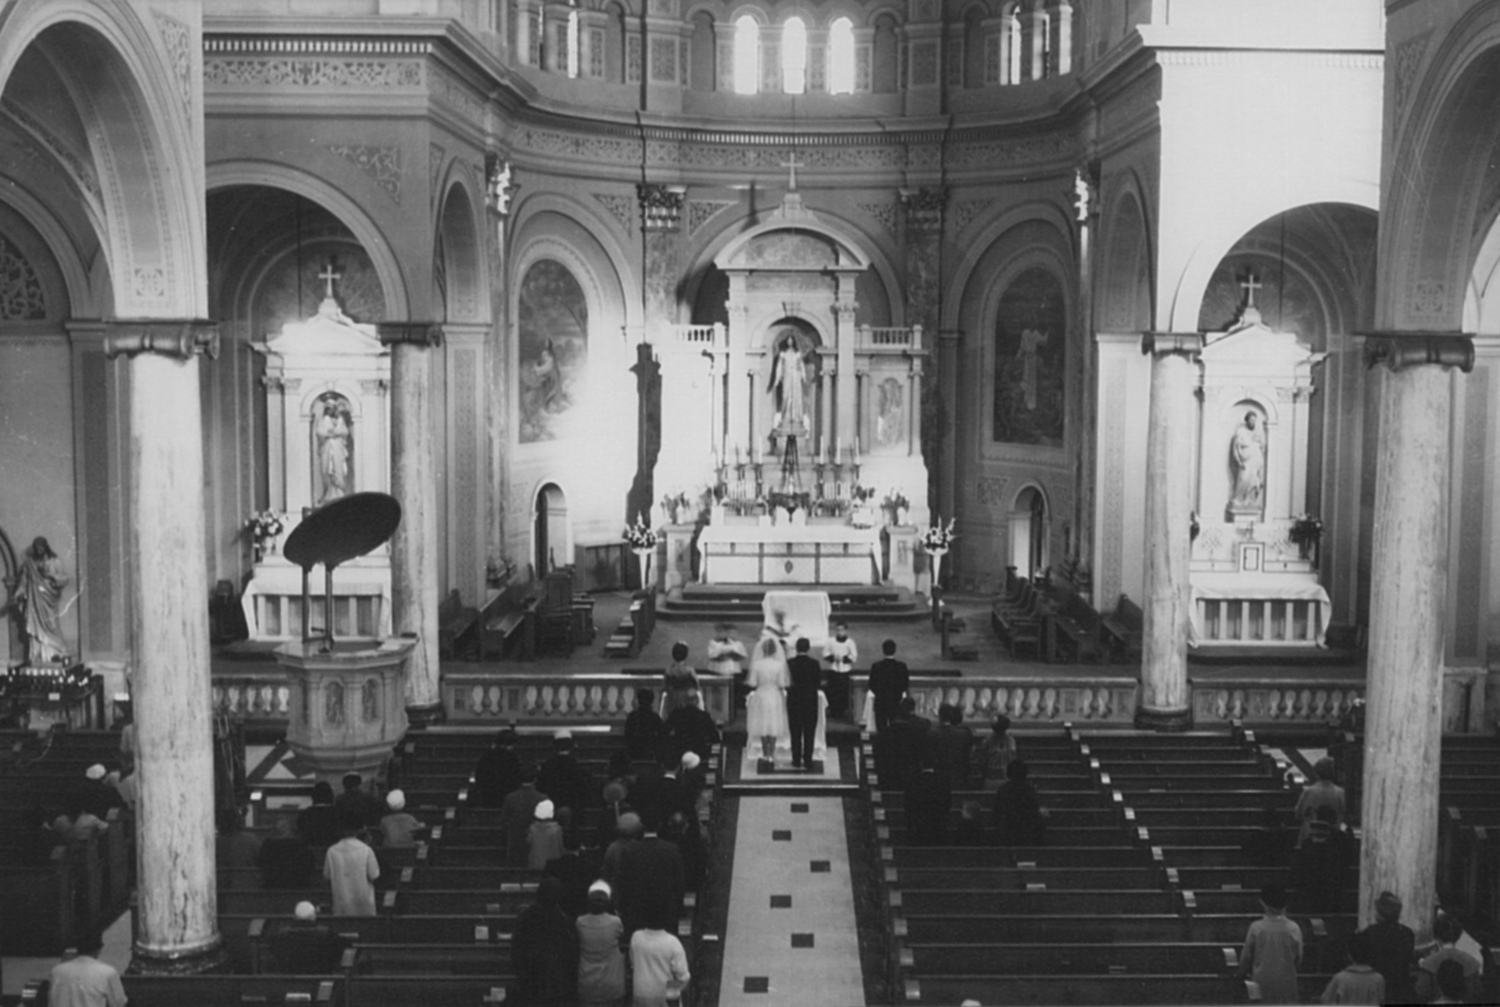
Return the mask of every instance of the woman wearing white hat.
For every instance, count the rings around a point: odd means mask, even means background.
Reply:
[[[596,880],[588,889],[588,913],[577,917],[576,924],[579,938],[580,952],[578,975],[578,996],[581,1007],[598,1007],[620,1004],[625,995],[626,980],[625,957],[622,949],[623,925],[619,917],[610,911],[612,888],[606,881]]]

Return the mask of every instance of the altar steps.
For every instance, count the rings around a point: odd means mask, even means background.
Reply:
[[[762,618],[762,605],[766,590],[787,590],[789,585],[731,584],[688,584],[667,593],[658,604],[657,618],[676,621],[737,622],[759,622]],[[925,599],[903,588],[877,585],[826,585],[816,588],[829,596],[835,621],[864,622],[917,621],[931,616]]]

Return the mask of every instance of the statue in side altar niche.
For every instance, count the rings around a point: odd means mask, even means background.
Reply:
[[[69,579],[59,571],[57,557],[45,537],[38,536],[26,551],[15,580],[11,600],[7,607],[22,623],[27,645],[26,663],[32,665],[66,661],[70,654],[61,632],[61,619],[66,609],[61,599]]]
[[[1258,427],[1259,416],[1255,411],[1249,411],[1233,436],[1230,448],[1230,463],[1233,476],[1230,510],[1236,513],[1257,512],[1262,508],[1264,497],[1265,459],[1266,446],[1263,433]]]
[[[805,432],[806,422],[806,365],[812,351],[805,354],[799,347],[795,336],[788,332],[778,343],[776,355],[773,359],[768,390],[775,392],[778,421],[776,425],[777,430],[795,435]]]
[[[321,487],[316,502],[319,506],[348,495],[350,491],[350,473],[352,421],[347,404],[338,399],[330,398],[323,403],[322,412],[316,423],[316,444]]]

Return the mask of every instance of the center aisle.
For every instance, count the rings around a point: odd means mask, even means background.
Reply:
[[[865,1003],[842,798],[835,796],[745,796],[740,799],[725,937],[719,1007],[768,1007],[857,1007]]]

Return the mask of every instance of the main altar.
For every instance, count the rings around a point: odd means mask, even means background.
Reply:
[[[710,521],[702,528],[664,514],[668,524],[662,586],[669,591],[691,578],[709,584],[804,585],[867,585],[891,582],[915,590],[914,529],[928,524],[927,471],[921,452],[921,384],[926,357],[921,326],[872,325],[862,320],[855,288],[878,268],[856,233],[805,208],[797,191],[794,159],[784,200],[721,250],[714,263],[727,280],[726,322],[676,327],[655,343],[662,381],[662,442],[653,480],[664,501],[687,510],[706,502]]]

